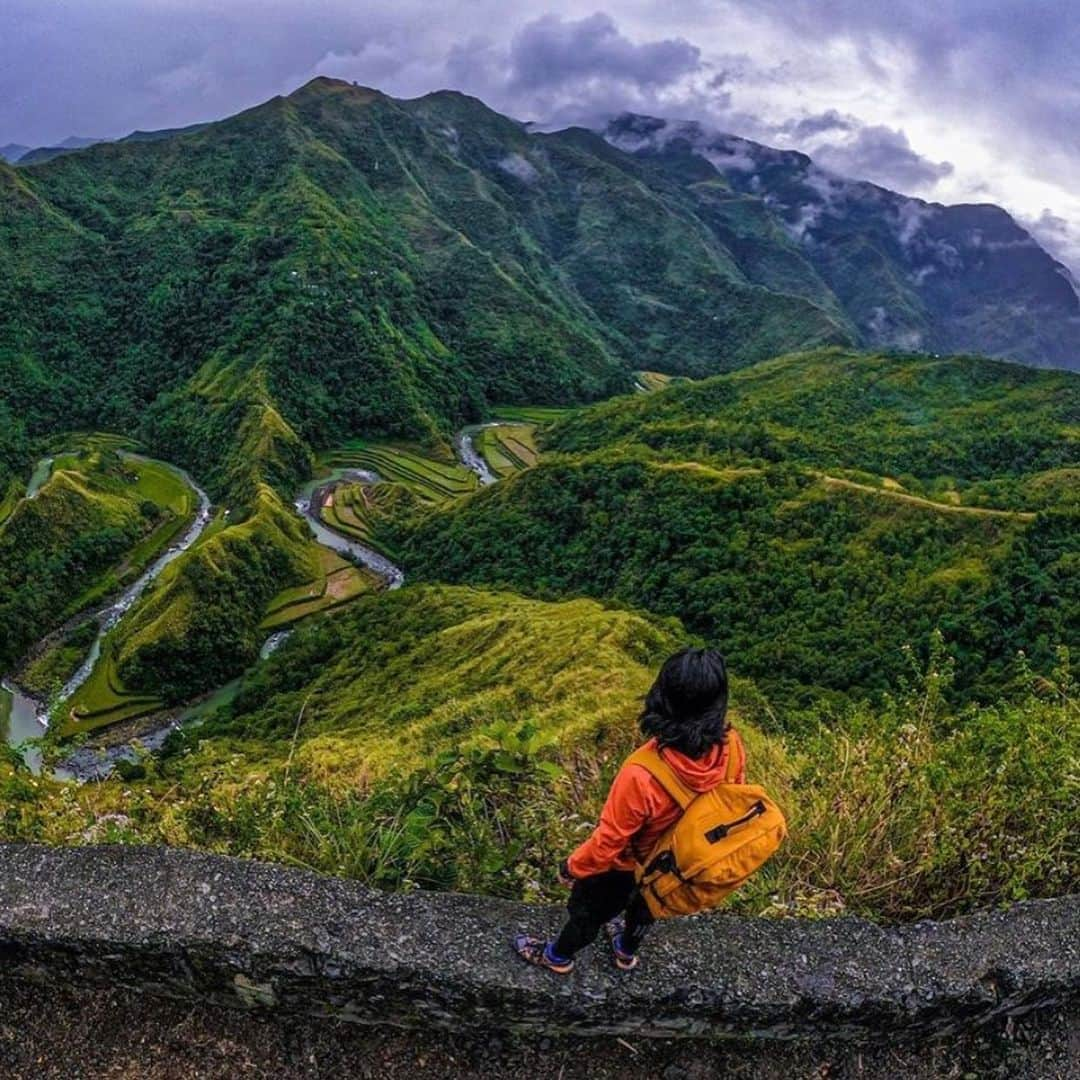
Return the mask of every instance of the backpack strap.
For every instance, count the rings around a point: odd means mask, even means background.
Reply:
[[[691,790],[681,781],[673,769],[663,759],[660,753],[649,745],[644,745],[637,750],[627,759],[626,764],[638,765],[646,769],[678,804],[683,811],[697,798],[698,793]]]
[[[744,772],[746,763],[746,753],[744,744],[738,733],[732,726],[728,728],[726,744],[728,752],[728,759],[724,782],[731,783],[738,783],[739,776]]]

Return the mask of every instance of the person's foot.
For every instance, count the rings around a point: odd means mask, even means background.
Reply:
[[[614,965],[621,971],[632,971],[638,966],[639,958],[636,954],[627,951],[623,945],[623,934],[625,930],[625,920],[621,915],[605,924],[605,934],[611,947]]]
[[[547,969],[559,974],[568,974],[573,970],[574,962],[572,958],[566,959],[557,956],[552,949],[552,943],[525,935],[518,935],[514,940],[513,945],[514,949],[520,957],[530,964]]]

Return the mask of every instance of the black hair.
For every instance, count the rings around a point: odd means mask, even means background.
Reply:
[[[648,736],[656,736],[659,747],[671,747],[692,758],[702,758],[713,746],[725,743],[727,732],[728,679],[724,657],[715,649],[685,648],[672,656],[665,662],[645,699],[644,708],[639,721],[641,731]]]

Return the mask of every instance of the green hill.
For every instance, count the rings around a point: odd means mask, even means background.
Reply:
[[[1080,462],[1080,377],[1067,373],[1052,373],[971,357],[940,358],[911,354],[866,354],[834,349],[780,357],[727,376],[673,386],[663,393],[630,400],[619,398],[567,417],[546,432],[545,449],[581,453],[618,445],[642,445],[670,459],[695,458],[715,464],[794,462],[824,470],[847,470],[893,481],[892,486],[944,500],[1020,509],[1038,474]]]
[[[0,641],[0,670],[8,671],[46,632],[131,580],[163,550],[189,522],[196,509],[195,495],[177,473],[155,463],[119,459],[114,451],[91,446],[84,451],[57,455],[47,478],[34,496],[14,502],[9,516],[0,523],[0,621],[5,629]]]
[[[979,361],[872,357],[829,352],[778,359],[732,375],[601,404],[557,422],[542,435],[547,448],[538,466],[449,506],[380,517],[375,524],[375,539],[396,552],[412,577],[496,586],[549,597],[583,594],[614,599],[682,619],[687,627],[721,646],[744,671],[789,701],[815,693],[870,693],[892,686],[908,665],[905,646],[924,649],[933,629],[942,628],[957,657],[959,690],[989,697],[1010,680],[1017,649],[1042,670],[1052,664],[1055,645],[1075,643],[1080,620],[1077,590],[1078,533],[1074,501],[1054,501],[1064,486],[1047,480],[1077,458],[1077,376],[1005,368]],[[1030,483],[1041,491],[1032,511],[1012,509]],[[963,504],[965,493],[1002,507]]]

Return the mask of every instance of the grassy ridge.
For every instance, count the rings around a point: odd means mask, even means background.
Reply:
[[[159,694],[168,704],[183,701],[230,680],[253,662],[265,635],[259,625],[272,598],[286,588],[313,580],[312,550],[307,529],[271,487],[263,484],[247,517],[225,523],[166,568],[143,599],[116,628],[116,665],[121,682],[132,690]]]
[[[127,458],[126,466],[131,482],[132,494],[165,510],[161,524],[132,548],[114,570],[72,601],[66,613],[81,611],[101,598],[121,589],[134,580],[176,539],[190,526],[198,507],[198,500],[194,491],[179,473],[161,462]]]
[[[56,456],[52,473],[33,499],[21,499],[0,527],[0,613],[6,629],[0,649],[0,668],[7,669],[53,626],[136,575],[190,519],[194,497],[175,473],[162,467],[121,460],[109,450],[96,449]]]

